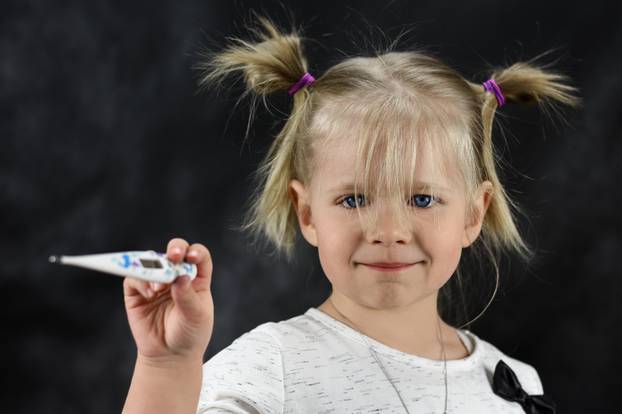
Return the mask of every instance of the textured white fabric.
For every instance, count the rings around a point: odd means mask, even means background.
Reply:
[[[304,314],[279,322],[267,322],[242,335],[203,365],[203,381],[197,413],[386,413],[406,413],[399,398],[357,331],[316,308],[310,308]],[[529,394],[543,394],[540,377],[534,367],[504,354],[494,346],[468,330],[459,330],[458,334],[471,354],[464,359],[447,361],[448,389],[448,412],[469,414],[502,413],[524,413],[519,403],[507,401],[492,392],[492,378],[496,364],[501,358],[514,371],[524,390]],[[412,414],[442,413],[444,404],[444,391],[443,362],[420,357],[391,348],[370,337],[366,337],[402,396]]]

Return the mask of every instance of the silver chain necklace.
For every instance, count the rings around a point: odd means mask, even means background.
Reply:
[[[370,352],[376,361],[385,376],[394,389],[400,400],[407,414],[411,414],[410,413],[402,397],[397,388],[386,372],[386,370],[369,343],[366,338],[354,323],[337,309],[329,298],[332,307],[345,319],[354,325],[355,330],[367,345]],[[443,413],[447,414],[447,399],[448,395],[447,388],[447,378],[446,357],[444,345],[442,337],[442,331],[440,328],[440,319],[437,314],[438,332],[440,339],[444,367],[443,372],[444,376],[445,394],[444,408]]]

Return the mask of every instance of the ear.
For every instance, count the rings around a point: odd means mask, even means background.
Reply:
[[[477,238],[479,236],[486,212],[488,208],[493,195],[493,184],[489,181],[484,181],[479,186],[474,199],[475,207],[475,213],[471,218],[467,217],[467,219],[464,231],[462,243],[462,247],[465,248],[471,245]]]
[[[317,247],[317,232],[312,220],[310,201],[310,194],[302,183],[296,179],[292,179],[289,184],[288,188],[288,192],[297,215],[299,224],[303,237],[312,245]]]

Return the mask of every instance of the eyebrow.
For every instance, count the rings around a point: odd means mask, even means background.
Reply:
[[[433,188],[441,191],[445,191],[449,192],[452,189],[433,183],[428,183],[420,181],[415,181],[413,184],[413,188],[418,189],[429,188]],[[342,183],[333,187],[331,191],[349,191],[354,189],[354,183]],[[363,186],[359,184],[358,188],[363,188]]]

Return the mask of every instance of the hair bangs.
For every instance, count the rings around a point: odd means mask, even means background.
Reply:
[[[315,115],[310,128],[314,143],[313,159],[318,166],[321,162],[321,157],[342,140],[354,140],[356,148],[354,174],[354,194],[358,204],[359,195],[363,195],[367,207],[376,204],[375,208],[356,208],[365,230],[370,230],[377,225],[379,211],[384,207],[391,210],[401,228],[412,224],[412,214],[417,211],[410,201],[415,194],[425,194],[437,199],[441,192],[436,183],[447,181],[454,189],[462,186],[464,167],[470,164],[464,157],[469,151],[467,127],[446,102],[435,101],[419,96],[385,93],[374,96],[354,96],[324,105]],[[459,173],[460,181],[448,180],[448,166],[453,166]],[[424,159],[429,167],[426,177],[417,173],[418,166]]]

